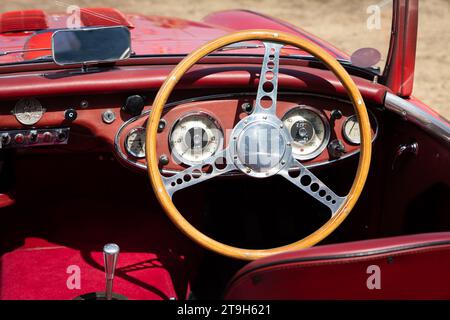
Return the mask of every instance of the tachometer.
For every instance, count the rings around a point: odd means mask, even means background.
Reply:
[[[200,163],[214,154],[218,149],[222,147],[223,141],[223,133],[221,128],[217,121],[211,116],[202,112],[197,113],[190,113],[177,120],[172,129],[170,134],[169,141],[173,155],[176,161],[188,164],[196,164]]]
[[[282,120],[284,124],[289,131],[293,140],[292,152],[295,157],[300,160],[309,160],[319,155],[325,148],[328,143],[330,136],[330,131],[328,122],[324,115],[320,111],[308,106],[298,106],[288,111],[284,116]]]
[[[139,127],[131,130],[128,134],[125,139],[125,148],[129,154],[136,158],[141,159],[145,157],[145,128],[141,127]]]

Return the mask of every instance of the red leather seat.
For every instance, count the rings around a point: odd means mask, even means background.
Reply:
[[[308,249],[278,255],[258,260],[248,264],[236,274],[230,283],[224,296],[225,299],[450,299],[450,232],[403,236],[313,247]]]

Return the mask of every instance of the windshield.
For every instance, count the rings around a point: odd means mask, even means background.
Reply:
[[[181,5],[178,0],[167,0],[156,3],[152,1],[70,1],[72,2],[35,0],[26,5],[26,2],[4,1],[0,4],[0,10],[3,14],[0,22],[0,63],[18,63],[26,61],[39,61],[51,59],[51,35],[55,29],[102,25],[127,25],[131,30],[133,56],[151,55],[186,54],[208,41],[230,32],[245,23],[245,28],[276,28],[274,21],[264,20],[267,15],[278,20],[283,30],[296,32],[301,36],[320,45],[336,58],[361,67],[377,66],[381,71],[385,64],[389,44],[392,14],[392,0],[324,1],[302,0],[303,1],[288,0],[244,1],[240,0],[216,1],[201,0],[189,3],[188,7]],[[263,49],[256,43],[242,43],[221,50],[219,54],[263,54]],[[305,52],[292,48],[286,48],[281,55],[303,58],[309,56]],[[242,10],[239,16],[233,16],[226,12],[216,13],[222,10],[230,10],[236,8],[254,11],[261,15],[253,15]],[[19,14],[9,11],[16,10],[31,10],[39,7],[43,12],[36,10]],[[118,10],[105,9],[101,7],[113,7]]]

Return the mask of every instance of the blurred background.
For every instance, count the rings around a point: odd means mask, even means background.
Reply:
[[[0,13],[7,11],[39,8],[49,12],[65,12],[67,5],[77,5],[81,7],[114,7],[126,13],[134,13],[177,17],[200,21],[206,15],[215,11],[233,9],[248,9],[278,18],[300,27],[330,42],[334,45],[350,54],[360,47],[375,47],[381,52],[384,60],[388,45],[392,7],[392,0],[238,0],[93,0],[65,0],[61,1],[47,0],[1,0],[0,5]],[[413,95],[419,98],[446,117],[450,119],[450,104],[448,93],[450,89],[450,56],[449,52],[450,36],[450,0],[420,0],[419,5],[419,28],[415,79]],[[367,24],[371,5],[378,5],[381,9],[380,28],[368,29]]]

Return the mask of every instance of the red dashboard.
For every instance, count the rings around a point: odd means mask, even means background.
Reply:
[[[33,71],[19,72],[21,67],[12,67],[16,72],[0,77],[0,97],[2,101],[0,112],[0,132],[3,148],[17,148],[26,153],[40,152],[89,151],[112,151],[122,163],[133,168],[145,169],[145,160],[142,154],[138,156],[126,146],[131,133],[144,127],[156,91],[172,68],[173,64],[138,66],[120,65],[112,68],[96,69],[83,73],[76,69],[52,70],[50,65],[45,64]],[[188,162],[173,157],[175,142],[170,140],[178,120],[195,113],[201,113],[215,122],[222,135],[220,148],[227,145],[229,132],[239,120],[247,116],[246,108],[253,105],[258,81],[259,59],[246,58],[250,64],[219,64],[211,63],[198,65],[188,72],[174,94],[162,117],[164,126],[158,136],[158,151],[161,156],[161,169],[169,171],[182,169]],[[302,116],[292,110],[309,109],[309,116],[314,115],[319,127],[304,128],[302,120],[301,126],[308,136],[316,130],[325,131],[321,137],[323,143],[313,152],[299,159],[309,166],[324,164],[355,155],[359,149],[358,143],[345,135],[346,125],[353,129],[356,121],[352,105],[346,99],[345,90],[332,73],[326,70],[290,65],[288,69],[280,69],[277,115],[282,119],[292,112],[300,121]],[[368,106],[381,105],[386,91],[385,87],[361,78],[354,78]],[[136,117],[123,109],[126,98],[133,95],[143,96],[143,110]],[[27,111],[30,107],[30,101],[36,101],[42,112],[33,124],[33,119],[24,120],[19,117],[27,116]],[[375,115],[371,112],[372,134],[375,140],[378,128]],[[143,144],[142,139],[134,135],[135,143]],[[57,144],[61,144],[53,149],[48,146]],[[304,152],[299,145],[299,152]]]
[[[20,100],[2,104],[5,111],[1,117],[1,134],[10,133],[10,147],[35,147],[33,148],[21,148],[23,152],[55,152],[71,150],[88,151],[114,150],[115,155],[123,164],[140,169],[145,169],[145,159],[143,155],[138,156],[127,147],[127,140],[133,131],[142,130],[138,148],[143,146],[143,134],[150,107],[147,103],[142,114],[132,117],[121,109],[127,95],[110,95],[106,96],[90,96],[85,99],[78,97],[38,98],[43,110],[42,118],[35,124],[31,126],[20,125],[16,115],[11,113]],[[239,120],[247,116],[247,109],[254,104],[255,93],[241,93],[227,93],[184,99],[172,102],[167,106],[162,118],[161,128],[158,138],[158,152],[161,156],[160,168],[166,171],[180,170],[187,165],[181,159],[174,159],[170,138],[178,120],[193,114],[201,114],[206,115],[215,122],[223,135],[223,147],[227,145],[231,130]],[[323,147],[317,155],[304,159],[305,165],[310,166],[320,165],[355,155],[359,150],[359,144],[346,135],[345,126],[354,116],[353,106],[346,100],[313,94],[291,93],[279,93],[277,113],[281,120],[293,110],[306,108],[315,114],[321,116],[324,126],[329,133]],[[337,156],[330,148],[330,143],[337,140],[343,149]],[[378,127],[375,116],[371,112],[372,134],[376,138]],[[75,112],[75,119],[66,119],[68,110]],[[45,144],[68,144],[57,148],[50,148]],[[18,133],[22,135],[24,142],[16,143]],[[55,135],[48,142],[46,135],[50,132]],[[59,137],[62,131],[66,132],[66,136]],[[110,113],[111,119],[104,118]],[[32,133],[37,133],[37,137],[32,137]],[[9,147],[4,142],[2,147]]]

